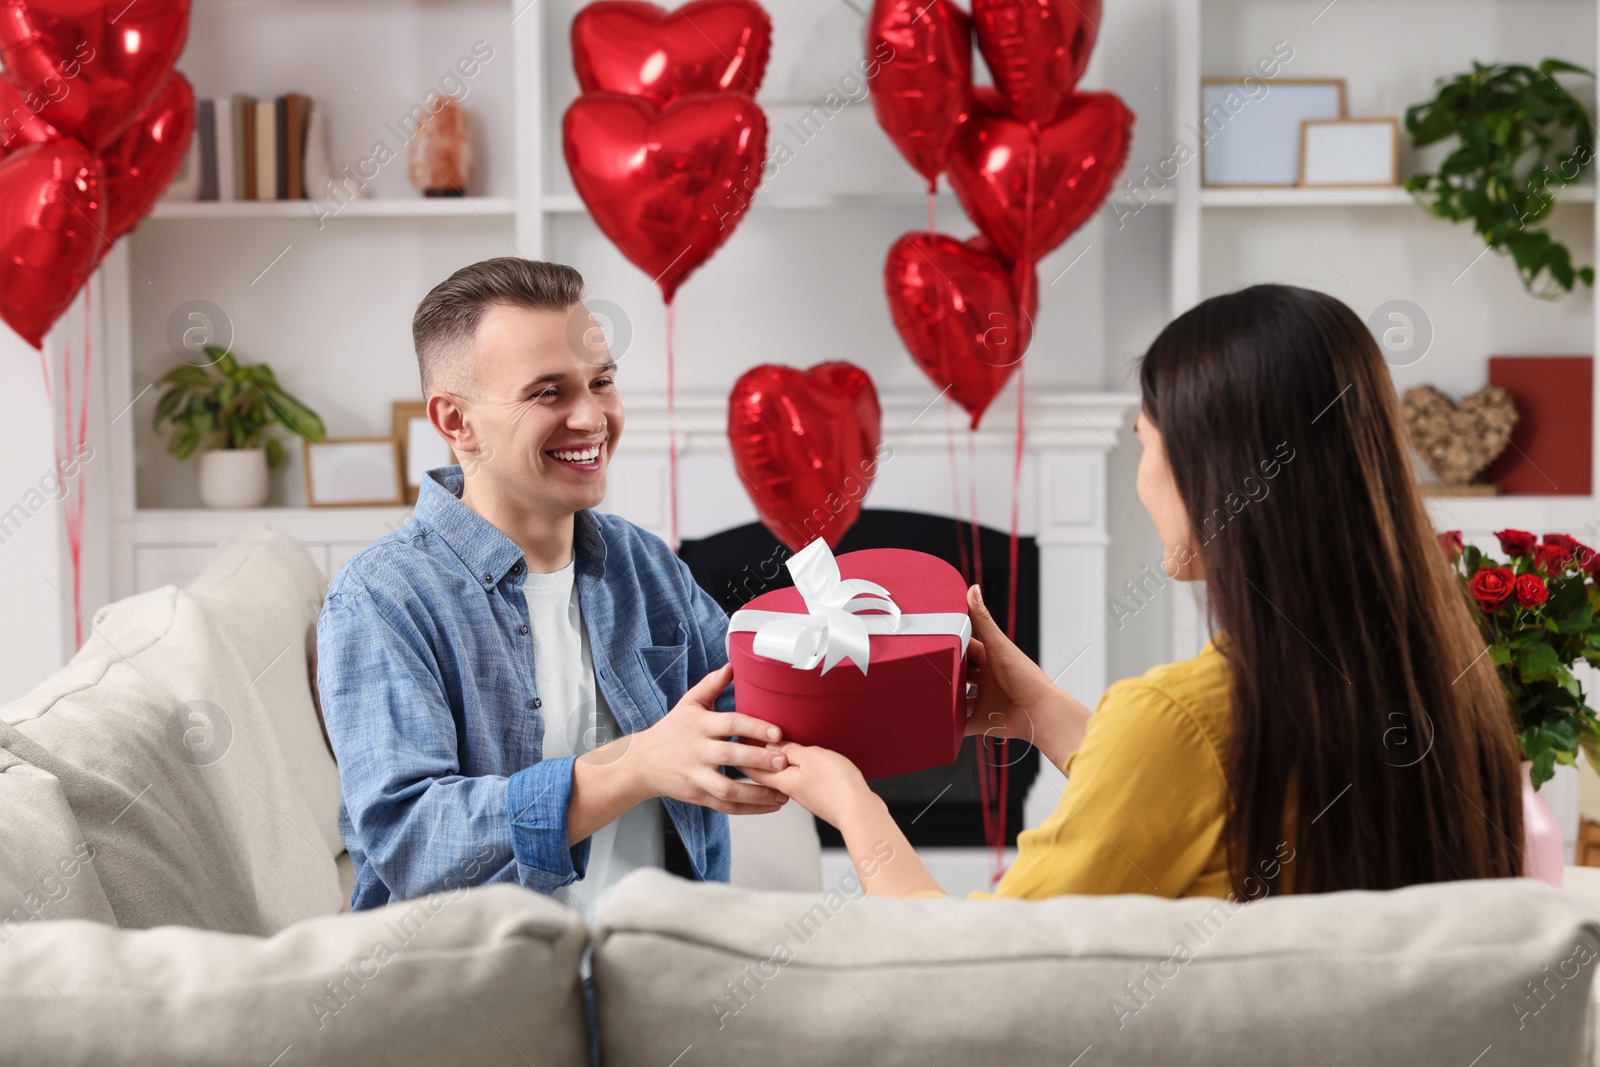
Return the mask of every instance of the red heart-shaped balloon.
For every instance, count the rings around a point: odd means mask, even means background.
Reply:
[[[30,107],[22,94],[8,78],[0,76],[0,158],[30,144],[41,143],[58,138],[60,134]]]
[[[736,381],[729,399],[728,435],[736,467],[764,525],[794,552],[821,536],[833,548],[856,521],[878,465],[881,419],[876,391],[867,372],[847,362],[825,362],[803,371],[782,365],[760,365],[748,371]]]
[[[118,238],[133,230],[154,205],[178,171],[189,146],[195,123],[195,102],[191,86],[183,75],[175,71],[157,100],[101,156],[107,212],[106,238],[96,259],[103,258]]]
[[[980,50],[1011,116],[1035,128],[1045,126],[1060,117],[1087,65],[1097,37],[1102,7],[1101,0],[972,0],[972,16]]]
[[[968,412],[974,430],[985,411],[1020,363],[1030,342],[1037,305],[1037,283],[1029,284],[1030,310],[1021,314],[1012,268],[997,255],[982,236],[966,242],[936,233],[911,233],[899,239],[889,250],[884,272],[888,302],[893,322],[919,368]]]
[[[0,316],[34,347],[41,348],[44,335],[67,308],[90,273],[106,222],[99,167],[90,152],[76,140],[64,138],[21,148],[0,161]]]
[[[868,20],[867,55],[876,68],[869,79],[873,106],[878,122],[908,162],[931,184],[945,168],[950,146],[972,103],[971,21],[962,10],[946,0],[877,0]]]
[[[8,75],[24,95],[40,105],[37,110],[57,130],[78,138],[96,152],[101,151],[151,104],[166,83],[187,40],[190,4],[188,0],[0,0],[0,56]]]
[[[564,152],[576,189],[601,229],[629,260],[655,279],[668,303],[684,280],[728,239],[761,182],[767,135],[766,115],[749,97],[735,94],[701,94],[684,98],[663,110],[642,98],[613,93],[597,93],[579,97],[567,110],[563,124]]]
[[[672,12],[641,0],[600,0],[581,9],[572,23],[571,44],[578,81],[584,93],[613,92],[645,96],[664,108],[690,93],[733,92],[754,97],[760,88],[769,58],[772,27],[768,13],[754,0],[695,0]]]
[[[1104,92],[1073,94],[1058,121],[1035,132],[1002,112],[995,91],[979,88],[950,158],[948,174],[961,205],[973,222],[993,239],[1007,260],[1034,263],[1069,237],[1102,205],[1126,160],[1132,137],[1133,114],[1116,95]]]

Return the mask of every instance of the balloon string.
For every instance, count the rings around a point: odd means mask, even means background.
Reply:
[[[959,566],[965,585],[973,585],[973,574],[967,544],[967,534],[962,517],[963,508],[960,488],[959,467],[955,444],[956,434],[954,419],[955,403],[946,394],[945,407],[947,442],[951,473],[951,485],[953,497],[953,514],[958,550]]]
[[[980,803],[983,808],[987,843],[992,850],[991,883],[998,883],[1004,872],[1009,776],[1009,738],[994,739],[985,734],[983,740],[984,756],[980,761]],[[1019,356],[1016,378],[1017,401],[1008,550],[1006,636],[1014,640],[1019,586],[1020,488],[1025,435],[1025,377],[1022,362],[1025,351]],[[1021,258],[1018,263],[1019,314],[1026,315],[1031,295],[1033,270],[1031,238],[1037,150],[1037,133],[1030,135]],[[1020,347],[1021,325],[1019,321],[1014,332]],[[989,765],[990,775],[985,774],[984,763]],[[986,783],[985,777],[992,777],[995,781]]]
[[[678,459],[676,435],[675,362],[674,354],[675,306],[673,298],[666,300],[666,361],[668,416],[668,451],[669,469],[668,473],[669,519],[669,545],[675,553],[678,549]]]
[[[80,471],[77,487],[77,494],[69,508],[68,521],[69,546],[73,571],[73,597],[75,640],[75,649],[81,648],[83,641],[82,584],[83,569],[82,556],[86,488]],[[84,287],[84,327],[82,372],[80,386],[78,430],[75,439],[69,434],[69,446],[73,457],[81,457],[86,439],[90,384],[91,342],[91,294],[93,281],[91,277]],[[62,473],[58,464],[57,475]]]
[[[936,179],[929,181],[927,196],[928,231],[931,236],[936,230],[935,208],[936,204]]]
[[[981,586],[983,579],[983,565],[980,536],[977,465],[975,446],[975,432],[969,427],[967,434],[967,444],[970,490],[970,506],[968,524],[971,541],[971,550],[973,562],[974,581]]]

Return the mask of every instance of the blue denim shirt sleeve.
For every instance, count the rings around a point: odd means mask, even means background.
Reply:
[[[319,691],[326,726],[339,766],[341,800],[361,852],[396,898],[408,899],[465,884],[479,884],[511,864],[520,883],[535,891],[548,892],[584,877],[590,842],[568,846],[566,815],[571,792],[572,759],[543,760],[513,774],[464,776],[459,765],[456,724],[425,637],[408,615],[355,582],[328,596],[318,623]]]

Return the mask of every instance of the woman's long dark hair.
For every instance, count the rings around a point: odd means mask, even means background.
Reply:
[[[1225,832],[1235,893],[1253,898],[1277,889],[1287,845],[1295,850],[1286,887],[1295,892],[1393,888],[1414,883],[1520,875],[1522,827],[1518,749],[1504,692],[1423,507],[1404,439],[1394,384],[1374,339],[1352,310],[1331,296],[1293,286],[1262,285],[1207,300],[1173,321],[1152,344],[1139,369],[1144,415],[1160,430],[1191,525],[1191,546],[1203,562],[1211,618],[1234,681],[1229,771],[1231,802]]]

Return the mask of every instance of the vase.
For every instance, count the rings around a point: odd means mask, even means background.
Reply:
[[[1563,886],[1564,844],[1561,825],[1549,806],[1533,785],[1531,779],[1532,761],[1522,761],[1521,772],[1524,819],[1524,876],[1542,880],[1559,888]]]
[[[211,508],[253,508],[263,506],[268,496],[268,467],[264,448],[210,450],[203,452],[200,458],[199,493],[204,505]]]

